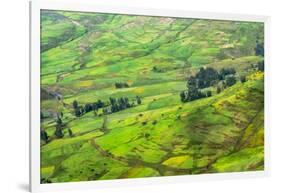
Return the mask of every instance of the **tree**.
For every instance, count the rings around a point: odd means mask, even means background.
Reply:
[[[264,60],[263,60],[259,62],[258,63],[258,70],[260,71],[264,71]]]
[[[186,102],[186,91],[183,91],[180,93],[180,97],[182,102]]]
[[[75,108],[74,112],[76,117],[80,117],[82,114],[81,110],[78,106],[77,108]]]
[[[212,68],[208,68],[204,69],[205,68],[200,68],[199,72],[194,76],[189,77],[189,78],[187,82],[187,86],[188,90],[187,91],[183,91],[180,93],[180,97],[182,102],[186,102],[196,100],[202,98],[207,97],[207,95],[203,93],[198,89],[208,87],[214,84],[218,79],[218,72]],[[207,93],[211,96],[211,93]]]
[[[85,112],[85,109],[81,106],[79,106],[80,112],[82,116]]]
[[[242,75],[241,77],[240,75],[240,79],[241,83],[247,82],[246,81],[246,76]]]
[[[62,121],[60,117],[58,116],[56,121],[57,125],[63,126],[62,125]]]
[[[127,109],[128,108],[132,106],[129,102],[129,100],[126,96],[124,99],[124,101]]]
[[[206,88],[211,86],[215,84],[219,77],[219,76],[218,72],[214,69],[210,67],[205,68],[201,67],[199,71],[195,76],[196,87],[197,86],[199,88]],[[190,80],[194,82],[194,77],[193,80]]]
[[[68,132],[69,136],[72,137],[73,137],[73,133],[71,129],[69,127]]]
[[[264,56],[264,44],[262,43],[258,43],[258,41],[255,49],[255,54],[258,55]]]
[[[41,111],[40,114],[40,119],[44,119],[44,115]]]
[[[112,112],[116,112],[119,111],[119,107],[116,99],[111,97],[109,99],[111,106],[111,110]]]
[[[196,86],[197,84],[196,83],[197,81],[195,77],[193,76],[192,76],[188,79],[187,84],[187,88],[189,88],[189,86]]]
[[[115,88],[121,88],[121,87],[120,83],[115,83]]]
[[[107,124],[107,116],[104,116],[104,118],[102,126],[100,130],[103,132],[107,132],[108,131]]]
[[[227,86],[226,81],[222,81],[222,90],[226,88],[227,88]]]
[[[95,112],[95,114],[98,110],[98,106],[96,102],[95,101],[92,105],[92,107]]]
[[[57,138],[62,138],[64,135],[62,129],[62,127],[58,125],[56,125],[56,128],[55,133],[54,133]]]
[[[136,96],[137,103],[139,106],[142,102],[140,97],[138,96]]]
[[[63,132],[62,131],[63,127],[63,123],[60,117],[58,115],[56,122],[56,127],[55,134],[58,138],[62,138],[63,136]]]
[[[41,134],[41,140],[42,140],[46,143],[48,143],[49,137],[47,133],[44,129],[41,129],[40,136]]]
[[[72,106],[73,104],[73,108],[76,109],[78,108],[78,102],[75,100],[74,99]]]
[[[84,109],[86,113],[92,111],[93,109],[93,105],[88,103],[84,106]]]
[[[188,88],[188,90],[186,94],[186,101],[191,101],[205,97],[206,95],[204,94],[199,90],[198,89],[196,86],[192,85],[191,84]]]
[[[118,110],[122,110],[126,108],[126,105],[124,100],[122,96],[121,98],[117,99],[118,105]]]
[[[102,108],[104,105],[104,103],[100,100],[98,100],[97,103],[97,108]]]
[[[236,82],[236,78],[233,76],[227,76],[226,79],[226,83],[227,87],[229,87],[235,84]]]
[[[222,68],[219,73],[219,80],[224,80],[227,75],[234,75],[236,72],[234,68]]]

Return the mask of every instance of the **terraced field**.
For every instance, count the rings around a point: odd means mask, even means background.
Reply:
[[[179,175],[263,170],[264,164],[264,87],[263,56],[263,23],[188,19],[123,15],[42,10],[41,16],[41,183],[49,183],[100,180]],[[179,94],[184,91],[191,92],[191,88],[187,88],[188,81],[202,70],[210,68],[219,73],[224,69],[235,69],[234,78],[236,83],[226,86],[220,86],[227,83],[227,79],[218,79],[211,85],[200,89],[201,92],[211,92],[209,96],[183,102]]]

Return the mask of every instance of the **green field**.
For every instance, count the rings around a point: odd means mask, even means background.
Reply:
[[[124,15],[41,10],[41,183],[50,183],[165,176],[184,175],[229,172],[255,171],[264,169],[264,74],[263,49],[264,27],[262,23],[191,19]],[[224,70],[233,71],[224,76]],[[195,76],[196,82],[191,83]]]

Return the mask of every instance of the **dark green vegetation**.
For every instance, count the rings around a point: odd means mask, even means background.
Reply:
[[[263,24],[259,23],[152,17],[52,11],[42,12],[41,95],[41,183],[131,178],[159,176],[263,170],[264,164],[264,99]]]

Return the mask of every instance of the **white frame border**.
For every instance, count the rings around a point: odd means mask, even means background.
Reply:
[[[269,129],[270,125],[270,84],[270,74],[269,38],[270,34],[269,29],[270,21],[270,17],[266,16],[217,13],[188,11],[182,10],[173,10],[157,9],[117,6],[100,5],[92,3],[90,4],[64,2],[44,0],[46,1],[34,1],[30,2],[30,102],[30,142],[29,146],[30,150],[30,192],[40,192],[66,190],[78,190],[92,188],[125,187],[134,186],[151,185],[171,183],[184,183],[196,181],[235,179],[261,177],[270,176],[270,133]],[[195,18],[205,19],[222,20],[247,21],[252,22],[263,22],[265,30],[264,34],[265,52],[265,85],[265,167],[264,171],[225,173],[190,175],[163,177],[157,177],[130,179],[122,179],[98,181],[74,182],[47,184],[40,184],[40,98],[40,9],[62,10],[71,11],[91,12],[110,13],[123,14],[172,17]]]

